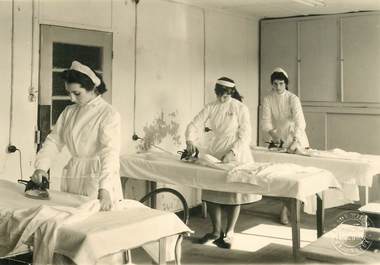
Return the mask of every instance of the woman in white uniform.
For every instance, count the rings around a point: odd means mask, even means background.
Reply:
[[[196,148],[195,143],[199,136],[205,128],[206,121],[209,129],[213,132],[214,136],[211,143],[208,148],[207,153],[221,160],[225,163],[236,161],[242,163],[247,163],[253,161],[249,146],[251,141],[251,128],[248,108],[241,102],[242,98],[236,89],[234,81],[226,77],[222,77],[216,81],[215,90],[217,100],[206,105],[200,113],[191,121],[186,130],[186,136],[187,152],[194,153]],[[240,205],[253,202],[261,199],[260,195],[222,192],[203,190],[202,195],[202,200],[206,202],[208,211],[213,225],[213,231],[207,234],[199,240],[199,243],[205,243],[211,241],[218,246],[224,248],[230,248],[231,246],[235,227],[240,211]],[[227,221],[226,225],[225,234],[222,230],[222,209],[226,212]]]
[[[308,139],[305,131],[306,125],[302,109],[301,103],[298,97],[292,93],[288,91],[288,86],[289,82],[287,73],[282,68],[277,68],[272,71],[271,78],[272,90],[270,94],[265,97],[263,101],[262,114],[262,130],[269,135],[273,142],[278,143],[282,140],[289,153],[294,153],[303,149],[304,148],[309,147]],[[282,209],[280,219],[282,224],[288,224],[288,210],[285,204]]]
[[[75,105],[68,105],[60,115],[52,131],[47,137],[36,158],[35,165],[36,169],[32,177],[33,182],[41,182],[42,176],[47,176],[47,171],[50,167],[52,159],[66,146],[72,156],[63,172],[61,186],[62,191],[100,199],[100,208],[105,211],[110,210],[115,201],[122,199],[122,192],[119,171],[120,133],[120,118],[117,111],[100,96],[107,91],[104,83],[91,68],[74,60],[69,70],[62,71],[61,76],[65,82],[65,87]]]

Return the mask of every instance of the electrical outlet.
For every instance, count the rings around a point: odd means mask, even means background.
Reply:
[[[8,153],[14,153],[17,149],[17,147],[13,145],[9,145],[7,148]]]

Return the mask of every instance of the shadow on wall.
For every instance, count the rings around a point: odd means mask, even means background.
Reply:
[[[179,130],[180,124],[176,120],[179,111],[175,111],[167,114],[165,114],[162,110],[157,116],[151,123],[144,126],[143,129],[144,134],[143,137],[144,140],[139,142],[139,143],[136,147],[138,152],[144,152],[148,151],[155,145],[159,146],[161,144],[169,140],[171,145],[180,146],[181,144]]]

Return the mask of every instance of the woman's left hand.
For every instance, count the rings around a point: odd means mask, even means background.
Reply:
[[[222,162],[225,163],[230,163],[228,162],[236,161],[236,158],[234,152],[231,150],[225,154],[222,159]]]
[[[99,189],[98,194],[98,198],[100,202],[100,210],[103,211],[110,211],[112,207],[112,201],[110,195],[108,191],[104,189]]]
[[[296,153],[298,147],[298,143],[296,140],[292,142],[290,146],[289,146],[287,151],[288,153],[292,153],[292,154]]]

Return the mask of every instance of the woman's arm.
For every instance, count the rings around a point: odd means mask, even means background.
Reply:
[[[237,139],[233,144],[231,149],[234,155],[240,154],[240,150],[245,147],[249,146],[251,142],[251,128],[250,117],[248,108],[244,105],[240,108],[240,110],[238,116],[238,121],[239,125],[237,135]]]
[[[120,144],[120,115],[115,111],[111,111],[102,122],[100,126],[99,137],[99,155],[101,166],[99,181],[99,198],[101,202],[101,210],[108,210],[111,208],[112,204],[110,197],[112,195],[113,187],[115,181],[114,177],[119,177],[119,172],[120,164],[119,166]]]
[[[295,131],[294,135],[295,139],[300,139],[301,135],[306,128],[306,124],[303,112],[301,103],[298,97],[297,96],[293,96],[291,100],[291,109],[295,125]]]
[[[204,129],[205,124],[208,119],[210,112],[210,108],[208,104],[207,106],[202,109],[193,119],[188,125],[185,132],[186,142],[188,147],[194,144],[194,142],[198,139],[200,134]]]
[[[64,120],[65,120],[67,109],[65,109],[60,115],[57,121],[52,130],[46,138],[43,144],[42,148],[38,153],[36,157],[35,163],[35,167],[37,170],[41,170],[45,172],[50,169],[51,163],[53,158],[61,151],[65,144],[63,138],[63,131],[65,124]]]
[[[262,108],[262,112],[261,127],[264,132],[268,133],[273,130],[275,129],[272,122],[272,114],[270,106],[270,102],[269,102],[268,98],[264,98]]]

